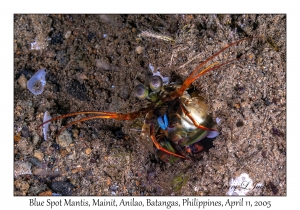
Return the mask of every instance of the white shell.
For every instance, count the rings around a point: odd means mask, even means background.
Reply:
[[[27,83],[27,87],[30,91],[31,92],[35,95],[39,95],[40,94],[44,91],[44,87],[46,84],[45,76],[46,74],[45,69],[41,69],[35,73],[28,81]]]
[[[207,135],[207,138],[214,138],[218,136],[219,134],[219,132],[217,131],[209,131]]]
[[[43,130],[44,140],[47,140],[47,135],[49,128],[49,126],[51,122],[49,122],[43,125]],[[44,114],[43,122],[45,122],[52,119],[48,111],[47,110]]]

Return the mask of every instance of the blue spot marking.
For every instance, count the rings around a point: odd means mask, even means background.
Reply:
[[[168,119],[166,114],[164,114],[164,123],[167,128],[168,126]]]
[[[168,126],[168,119],[166,114],[164,114],[164,118],[163,120],[162,116],[159,116],[157,120],[158,123],[161,129],[162,128],[164,130],[166,130]]]

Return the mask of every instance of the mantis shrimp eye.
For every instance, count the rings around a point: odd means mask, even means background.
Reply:
[[[134,88],[134,92],[136,96],[137,97],[142,100],[146,98],[148,95],[148,89],[146,88],[141,84],[139,85],[138,85]]]
[[[162,86],[162,78],[159,76],[153,76],[150,81],[150,87],[153,92],[159,92],[161,90]]]

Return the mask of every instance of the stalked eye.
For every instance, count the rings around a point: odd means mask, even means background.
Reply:
[[[162,86],[162,78],[159,76],[153,76],[150,81],[150,86],[151,90],[155,92],[159,92],[161,90]]]
[[[137,97],[142,100],[146,98],[148,95],[148,89],[146,88],[141,84],[139,85],[138,85],[134,88],[134,92],[136,96]]]

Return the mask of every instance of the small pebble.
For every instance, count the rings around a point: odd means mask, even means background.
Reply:
[[[56,181],[51,184],[51,187],[54,192],[59,193],[65,196],[71,196],[73,192],[74,187],[75,186],[68,182],[58,181]]]
[[[33,145],[36,145],[39,141],[40,138],[38,134],[34,131],[35,132],[32,132],[33,137],[32,138]]]
[[[48,170],[41,168],[36,168],[33,170],[33,174],[35,175],[44,177],[55,176],[59,175],[59,174],[54,172],[54,173]]]
[[[32,174],[31,169],[31,163],[28,162],[18,161],[16,163],[15,161],[14,168],[14,176],[17,177],[20,175],[31,174]]]
[[[70,171],[74,174],[78,172],[82,171],[82,167],[77,167],[73,169]]]
[[[242,102],[241,105],[242,109],[243,108],[249,107],[249,104],[246,102]]]
[[[14,142],[17,143],[19,142],[21,138],[20,133],[19,133],[15,135],[14,136]]]
[[[24,126],[22,129],[21,133],[23,137],[28,138],[30,136],[29,129],[28,128]]]
[[[233,105],[238,109],[240,109],[240,104],[236,103],[236,104]]]
[[[242,94],[245,92],[245,88],[244,87],[239,85],[238,83],[234,88],[237,92],[237,93],[241,95]]]
[[[88,156],[92,151],[92,149],[91,148],[87,148],[85,151],[85,152]]]
[[[17,145],[17,148],[22,155],[28,155],[32,153],[33,151],[33,145],[24,137],[23,136]]]
[[[56,141],[57,145],[58,143],[60,147],[65,147],[69,146],[72,142],[72,140],[71,136],[67,130],[65,130],[57,137]]]
[[[67,150],[66,149],[62,149],[60,150],[60,154],[63,158],[64,157],[69,154]]]
[[[95,62],[95,66],[98,68],[106,70],[112,70],[111,66],[106,62],[104,61],[99,60],[101,59],[96,59]]]
[[[31,48],[29,49],[34,50],[41,50],[45,48],[48,44],[46,42],[36,41],[31,43],[29,44],[31,44]]]
[[[49,127],[49,129],[53,132],[55,132],[57,130],[57,126],[51,124]]]
[[[135,50],[137,54],[140,54],[144,52],[144,47],[138,46],[138,48],[137,46]]]
[[[39,161],[43,161],[44,157],[44,155],[41,151],[37,150],[35,150],[33,154],[33,156],[37,158]]]
[[[28,191],[30,186],[29,185],[26,181],[20,180],[16,180],[14,183],[15,188],[21,191],[23,195],[26,195]]]
[[[69,154],[71,151],[72,151],[70,147],[66,147],[65,149],[66,149]]]
[[[55,143],[54,143],[50,146],[57,150],[61,149],[60,148],[59,144]]]
[[[37,167],[42,168],[43,166],[42,162],[38,159],[35,157],[29,157],[28,159],[32,164],[33,165]]]
[[[64,36],[66,40],[67,39],[71,36],[71,31],[69,29],[65,34]]]
[[[72,131],[73,137],[77,139],[78,137],[79,131],[77,129],[73,129]]]
[[[52,191],[50,190],[47,191],[39,193],[39,196],[52,196]]]
[[[85,75],[87,74],[81,73],[78,75],[78,79],[81,80],[88,80],[88,77]]]
[[[20,86],[24,89],[28,88],[27,87],[27,81],[26,77],[22,74],[17,81]]]

